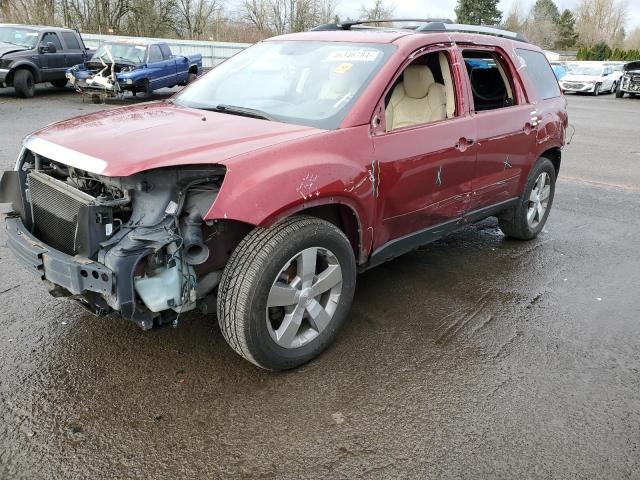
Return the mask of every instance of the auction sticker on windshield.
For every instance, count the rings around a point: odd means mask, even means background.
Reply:
[[[350,50],[336,51],[330,52],[326,60],[327,61],[353,62],[356,61],[368,62],[372,62],[376,60],[380,52],[373,50],[359,49],[357,50]]]

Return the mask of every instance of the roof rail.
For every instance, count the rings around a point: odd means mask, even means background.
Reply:
[[[320,25],[310,31],[325,31],[350,30],[355,26],[370,24],[389,23],[418,23],[421,25],[405,27],[401,29],[424,33],[439,32],[449,32],[472,33],[491,35],[516,40],[521,42],[528,43],[527,39],[520,33],[503,30],[495,27],[460,24],[453,23],[450,19],[383,19],[379,20],[361,20],[341,23]],[[383,29],[389,27],[377,27]]]
[[[370,24],[387,23],[414,23],[427,24],[431,23],[448,24],[454,23],[449,19],[366,19],[332,24],[326,24],[315,27],[310,31],[321,31],[344,30],[350,30],[354,26]]]
[[[520,33],[513,32],[492,27],[440,22],[430,22],[420,26],[415,30],[418,32],[451,32],[474,33],[484,34],[507,38],[523,42],[528,43],[527,39]]]

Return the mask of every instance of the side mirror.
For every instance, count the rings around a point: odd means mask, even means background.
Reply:
[[[47,42],[46,44],[42,45],[41,44],[40,51],[42,53],[56,53],[57,49],[55,45],[51,42]]]

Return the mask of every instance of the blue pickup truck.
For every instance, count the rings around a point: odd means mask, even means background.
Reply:
[[[81,93],[102,94],[111,97],[118,97],[126,92],[139,93],[150,93],[157,89],[179,85],[186,85],[202,73],[202,55],[196,54],[187,56],[173,55],[167,43],[138,39],[113,40],[102,44],[87,62],[69,68],[66,73],[67,80]]]

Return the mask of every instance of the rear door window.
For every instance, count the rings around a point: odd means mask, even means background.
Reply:
[[[475,110],[477,112],[509,107],[517,104],[514,92],[514,84],[509,72],[498,54],[492,51],[476,50],[463,50],[463,55],[472,90]]]
[[[547,59],[542,52],[523,49],[516,49],[516,52],[525,68],[528,75],[532,81],[538,93],[540,98],[545,100],[561,96],[560,89],[557,80]]]

